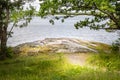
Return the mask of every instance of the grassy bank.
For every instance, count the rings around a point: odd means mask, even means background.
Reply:
[[[71,43],[78,44],[85,46],[91,49],[95,50],[95,52],[79,52],[75,53],[71,52],[70,53],[64,52],[65,53],[57,52],[59,49],[66,49],[66,50],[70,47],[66,47],[66,45],[59,47],[62,45],[55,45],[54,43],[53,47],[44,45],[45,46],[33,46],[35,45],[30,46],[28,44],[21,46],[19,46],[14,49],[13,48],[8,49],[8,53],[10,53],[9,57],[11,57],[11,59],[8,59],[4,61],[0,61],[0,80],[120,80],[120,55],[115,49],[116,49],[114,46],[114,51],[112,53],[110,46],[111,45],[101,44],[103,43],[91,42],[87,41],[83,42],[78,40],[77,41],[76,43],[75,40],[71,40]],[[12,55],[12,49],[13,49],[16,55]]]
[[[0,62],[0,80],[120,80],[120,73],[118,72],[113,71],[103,70],[99,68],[90,67],[86,65],[87,66],[83,66],[72,64],[71,63],[66,57],[68,54],[67,55],[59,53],[60,54],[41,54],[37,56],[25,57],[24,56],[16,58],[17,59],[12,59]],[[90,55],[86,57],[88,57],[91,55],[89,54]],[[86,53],[85,56],[87,55]],[[99,64],[101,64],[100,62]]]

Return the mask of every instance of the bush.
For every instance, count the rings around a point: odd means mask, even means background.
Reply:
[[[112,54],[113,53],[120,53],[120,38],[114,42],[111,47]]]
[[[8,58],[12,58],[14,53],[13,48],[12,47],[8,47],[6,53],[7,51],[7,56]]]

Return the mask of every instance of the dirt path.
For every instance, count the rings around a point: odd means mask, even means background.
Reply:
[[[88,58],[88,54],[82,53],[78,53],[80,54],[66,54],[65,56],[71,64],[76,65],[84,66],[86,63],[86,59]]]
[[[66,54],[65,56],[68,61],[73,65],[75,65],[83,67],[88,67],[95,70],[99,68],[100,69],[104,71],[106,71],[106,68],[101,68],[97,66],[92,66],[94,65],[91,66],[88,62],[87,64],[87,59],[91,56],[89,54],[85,53],[75,53],[77,54],[74,53],[72,54]]]

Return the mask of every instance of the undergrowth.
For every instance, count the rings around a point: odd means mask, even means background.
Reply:
[[[93,65],[95,65],[101,68],[104,68],[109,71],[120,71],[120,54],[110,53],[100,52],[100,53],[95,55],[95,54],[89,58],[89,62]]]
[[[24,57],[19,57],[15,59],[11,59],[0,62],[0,80],[119,80],[120,78],[119,79],[120,74],[116,72],[108,71],[104,71],[97,69],[90,68],[86,66],[83,67],[79,66],[70,64],[68,60],[64,57],[64,54],[42,54],[38,56]],[[107,56],[104,58],[108,57],[109,58],[111,56]],[[101,58],[100,55],[99,58]],[[108,61],[107,59],[106,63]],[[104,63],[101,64],[105,65],[104,64]],[[96,58],[98,57],[97,55]],[[110,60],[112,60],[111,58]],[[102,60],[100,61],[102,62]]]

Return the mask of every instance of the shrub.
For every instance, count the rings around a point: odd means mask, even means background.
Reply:
[[[113,53],[120,53],[120,38],[114,42],[111,47],[112,54]]]
[[[12,58],[14,53],[13,48],[12,47],[8,47],[7,50],[7,56],[8,58]]]

